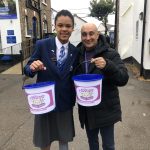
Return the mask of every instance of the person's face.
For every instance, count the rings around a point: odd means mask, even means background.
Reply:
[[[67,43],[69,41],[69,37],[70,37],[73,30],[73,23],[70,17],[66,16],[59,16],[56,21],[55,27],[57,34],[57,36],[60,42],[63,44]]]
[[[97,30],[94,26],[84,26],[81,30],[81,39],[83,43],[86,48],[86,50],[90,50],[94,48],[96,46],[99,35],[99,34]]]

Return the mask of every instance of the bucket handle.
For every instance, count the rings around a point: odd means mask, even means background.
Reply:
[[[29,77],[25,75],[23,75],[22,80],[22,89],[24,89],[25,81],[29,79],[31,77]]]
[[[76,66],[73,72],[74,75],[75,72],[80,66],[81,65],[85,63],[86,63],[90,62],[91,64],[91,60],[92,59],[83,61]],[[24,89],[25,81],[29,79],[31,77],[29,77],[25,75],[23,75],[22,80],[23,84],[22,82],[22,89]],[[56,59],[52,60],[55,61],[56,61]],[[86,72],[86,74],[87,74],[87,73]]]
[[[73,72],[74,74],[76,71],[80,66],[81,65],[85,63],[86,63],[90,62],[91,64],[91,60],[85,60],[87,61],[83,61],[76,66]],[[86,74],[87,74],[87,73],[86,72]]]

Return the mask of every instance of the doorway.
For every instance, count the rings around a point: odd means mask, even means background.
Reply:
[[[1,34],[1,29],[0,31],[0,53],[2,53],[2,47]]]
[[[33,33],[33,43],[35,43],[37,39],[37,31],[38,33],[37,26],[37,19],[38,18],[34,17],[32,19]]]

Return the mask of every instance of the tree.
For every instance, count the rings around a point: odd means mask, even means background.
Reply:
[[[108,15],[113,12],[114,12],[114,4],[113,0],[92,0],[90,3],[90,9],[89,7],[90,11],[90,16],[95,17],[100,21],[102,21],[105,27],[105,35],[107,35],[108,27],[107,29]]]

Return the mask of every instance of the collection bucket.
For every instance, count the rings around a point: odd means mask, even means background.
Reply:
[[[27,85],[26,84],[23,88],[26,94],[28,101],[29,106],[30,108],[30,112],[33,114],[42,114],[52,111],[55,107],[56,106],[55,101],[55,94],[54,90],[55,84],[54,82],[42,82],[33,84]]]
[[[73,77],[74,82],[76,91],[76,99],[77,103],[83,106],[93,106],[98,105],[101,101],[102,84],[103,75],[95,74],[80,74],[82,75],[77,75]]]

